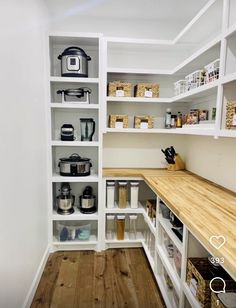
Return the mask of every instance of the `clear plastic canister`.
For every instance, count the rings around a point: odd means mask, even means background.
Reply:
[[[127,181],[123,181],[121,182],[122,181],[118,182],[119,186],[119,202],[118,204],[119,208],[126,208],[127,200]]]
[[[124,240],[125,236],[125,215],[117,215],[116,224],[116,232],[117,240]]]
[[[130,182],[130,207],[133,208],[138,208],[138,200],[139,186],[139,182]]]
[[[107,181],[106,193],[107,197],[107,208],[114,208],[115,204],[115,181]]]
[[[106,218],[107,218],[106,225],[106,237],[109,241],[110,240],[114,239],[115,229],[115,215],[107,215]]]
[[[137,237],[137,215],[130,215],[129,218],[129,239],[131,240],[135,240]]]

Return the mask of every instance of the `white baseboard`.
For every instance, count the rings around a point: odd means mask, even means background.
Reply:
[[[50,253],[50,245],[48,245],[44,253],[38,268],[35,276],[29,290],[23,305],[23,308],[28,308],[30,307],[35,293],[37,288],[43,272]]]

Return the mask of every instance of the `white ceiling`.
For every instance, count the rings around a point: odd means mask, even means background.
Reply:
[[[52,18],[62,18],[72,16],[85,16],[97,18],[131,19],[146,20],[152,20],[166,22],[180,22],[184,24],[190,21],[209,0],[134,0],[45,0],[46,5]]]

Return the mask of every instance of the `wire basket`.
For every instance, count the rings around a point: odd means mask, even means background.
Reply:
[[[187,91],[194,89],[200,86],[204,85],[205,81],[205,71],[203,70],[197,70],[190,74],[185,77],[185,79],[187,83]]]
[[[174,94],[175,96],[185,93],[187,90],[187,81],[185,80],[178,80],[178,81],[174,83]]]
[[[206,72],[206,83],[208,83],[216,80],[219,79],[219,73],[220,63],[220,59],[216,59],[216,60],[210,63],[204,67]]]

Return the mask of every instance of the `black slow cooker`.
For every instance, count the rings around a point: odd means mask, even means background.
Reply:
[[[91,160],[88,158],[81,158],[78,154],[74,153],[68,158],[60,158],[59,166],[60,170],[60,175],[65,176],[89,176],[90,174],[90,168],[92,167]]]

